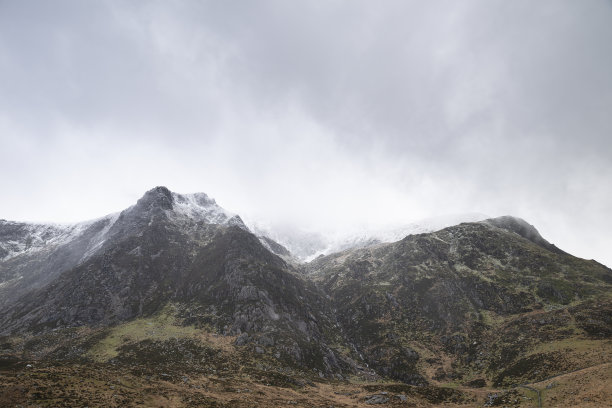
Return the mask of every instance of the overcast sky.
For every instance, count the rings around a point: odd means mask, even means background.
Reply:
[[[404,223],[426,217],[465,212],[520,216],[536,226],[547,239],[573,254],[612,265],[612,1],[403,1],[88,1],[0,0],[0,219],[67,222],[93,218],[126,208],[153,186],[164,185],[180,193],[204,191],[229,210],[262,223],[328,231]]]

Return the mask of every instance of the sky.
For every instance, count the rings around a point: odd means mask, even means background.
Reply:
[[[519,216],[536,226],[545,238],[574,255],[612,265],[612,1],[599,0],[357,1],[90,1],[0,0],[0,218],[24,221],[72,222],[94,218],[131,206],[146,190],[162,184],[179,193],[206,192],[225,208],[247,219],[267,226],[327,232],[396,225],[439,215],[470,213]]]

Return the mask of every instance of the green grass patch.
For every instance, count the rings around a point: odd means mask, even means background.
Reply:
[[[443,382],[445,383],[440,383],[440,387],[445,388],[455,389],[459,389],[463,385],[457,382]]]
[[[501,326],[505,321],[504,317],[500,316],[496,313],[488,310],[483,309],[479,311],[481,322],[487,326],[492,327]]]
[[[97,362],[105,362],[118,356],[118,349],[125,344],[137,342],[148,339],[153,340],[163,341],[175,338],[182,338],[196,336],[200,331],[193,326],[181,326],[175,316],[175,309],[173,305],[168,305],[159,313],[151,317],[138,319],[110,328],[106,336],[89,349],[85,355]]]

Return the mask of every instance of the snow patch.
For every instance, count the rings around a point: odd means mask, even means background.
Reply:
[[[2,262],[20,255],[32,253],[39,251],[50,246],[58,246],[70,241],[80,234],[85,229],[83,224],[64,225],[54,224],[32,224],[24,223],[8,222],[4,224],[14,229],[19,229],[17,240],[8,240],[0,243],[0,247],[9,253],[2,258]]]
[[[0,289],[1,289],[10,285],[22,279],[24,277],[20,275],[21,276],[18,276],[9,280],[2,282],[0,282]]]
[[[364,247],[382,243],[396,242],[410,235],[435,232],[445,228],[467,222],[477,222],[489,218],[487,215],[478,213],[469,213],[428,218],[398,227],[390,228],[368,229],[364,228],[348,232],[341,232],[324,234],[318,233],[310,233],[298,230],[293,231],[285,229],[281,231],[276,231],[270,227],[259,224],[251,224],[251,229],[259,235],[267,236],[285,247],[302,262],[309,262],[319,257],[353,248]]]
[[[0,261],[6,261],[17,256],[33,254],[40,251],[59,247],[67,244],[82,236],[86,230],[94,224],[104,220],[108,224],[91,238],[89,244],[81,262],[97,251],[107,239],[108,232],[118,218],[120,214],[116,213],[104,217],[75,224],[35,224],[11,222],[5,222],[4,225],[17,230],[18,240],[8,240],[0,243],[0,247],[8,252]]]
[[[237,225],[246,228],[243,222],[237,215],[227,211],[218,205],[214,200],[203,193],[185,194],[173,193],[173,215],[178,218],[188,219],[194,221],[201,221],[210,224],[215,224],[220,225],[224,224],[231,225]]]
[[[107,216],[97,221],[106,220],[106,225],[101,230],[92,237],[88,246],[87,250],[79,262],[81,263],[83,262],[95,253],[107,240],[109,231],[119,218],[120,213],[115,213]],[[92,223],[88,224],[91,225]]]

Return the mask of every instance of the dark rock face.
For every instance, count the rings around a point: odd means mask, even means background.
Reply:
[[[171,192],[165,187],[157,187],[145,193],[143,197],[139,199],[136,205],[136,210],[144,212],[149,212],[156,209],[167,210],[171,210],[173,207],[173,202],[174,200]]]
[[[58,227],[0,221],[0,336],[29,335],[41,340],[59,331],[83,328],[111,328],[118,324],[154,315],[172,303],[183,324],[225,335],[237,336],[232,345],[241,351],[326,377],[360,374],[375,378],[379,375],[422,387],[434,380],[461,379],[465,372],[480,373],[478,381],[468,384],[474,388],[486,383],[485,377],[495,384],[507,384],[524,375],[545,376],[533,366],[547,364],[548,355],[524,356],[523,350],[541,341],[567,338],[572,332],[554,329],[574,325],[595,339],[612,334],[608,302],[592,303],[611,292],[612,271],[594,262],[577,259],[549,244],[526,222],[510,217],[458,225],[434,233],[409,236],[398,242],[357,248],[323,257],[297,269],[283,259],[292,257],[288,250],[270,239],[253,235],[238,216],[228,214],[204,193],[184,197],[161,186],[148,191],[135,205],[118,214],[76,226]],[[124,362],[179,350],[203,358],[214,352],[189,341],[144,340],[121,348]],[[84,344],[61,355],[79,356],[88,350]],[[452,367],[442,367],[440,355],[453,361]],[[433,379],[427,376],[423,367],[432,367]],[[369,403],[378,403],[388,397],[379,395]],[[523,317],[537,312],[542,318]],[[496,327],[493,318],[505,321]],[[552,370],[566,368],[549,364]]]

